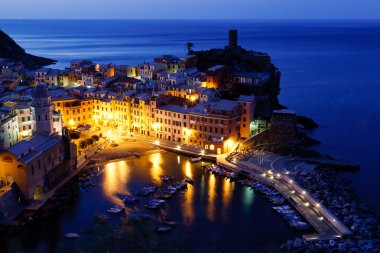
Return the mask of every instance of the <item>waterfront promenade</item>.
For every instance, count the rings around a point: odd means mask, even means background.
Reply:
[[[228,154],[217,155],[207,154],[203,151],[194,147],[180,146],[173,143],[154,140],[153,138],[145,138],[141,136],[134,136],[133,138],[143,141],[153,143],[158,147],[182,154],[194,156],[202,156],[204,159],[214,161],[220,166],[237,171],[244,171],[257,181],[274,188],[294,207],[313,228],[318,233],[305,235],[303,237],[307,241],[336,239],[353,233],[350,230],[321,204],[316,201],[308,192],[286,175],[275,172],[273,173],[261,166],[250,162],[238,160],[231,162],[226,159]],[[235,150],[238,144],[237,144],[230,150]]]
[[[231,162],[226,159],[228,154],[217,155],[205,153],[205,151],[198,148],[184,145],[179,145],[171,142],[159,140],[138,135],[134,135],[126,138],[151,144],[170,151],[192,156],[202,156],[204,160],[214,161],[219,165],[237,171],[244,171],[250,174],[252,178],[262,183],[270,186],[276,189],[304,218],[315,230],[317,234],[304,235],[304,239],[309,240],[320,240],[341,238],[342,236],[351,234],[351,231],[322,205],[318,203],[310,194],[285,174],[270,173],[267,169],[251,162],[238,160]],[[28,210],[36,210],[44,204],[54,193],[58,189],[74,176],[86,165],[90,158],[99,148],[104,149],[108,142],[104,142],[101,144],[97,145],[78,158],[77,170],[73,171],[69,176],[52,190],[43,195],[43,199],[32,204],[27,207]],[[237,142],[231,150],[235,150],[238,145]]]
[[[345,235],[351,235],[351,231],[332,214],[322,205],[315,200],[309,193],[286,175],[277,173],[273,174],[264,168],[249,162],[237,160],[238,161],[232,163],[226,160],[227,154],[217,156],[217,164],[231,169],[239,171],[243,170],[253,176],[256,180],[273,187],[293,206],[315,230],[319,234],[304,235],[304,239],[309,240],[316,240],[340,238]]]

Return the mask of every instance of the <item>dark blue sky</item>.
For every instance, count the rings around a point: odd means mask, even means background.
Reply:
[[[225,19],[247,18],[252,19],[380,19],[380,0],[139,0],[36,0],[2,0],[0,7],[0,19],[66,19],[137,19],[141,18],[164,19],[206,19],[210,18]]]

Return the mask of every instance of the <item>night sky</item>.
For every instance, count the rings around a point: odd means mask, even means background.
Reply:
[[[156,0],[143,0],[139,1],[123,0],[53,0],[13,0],[11,1],[2,1],[0,9],[0,19],[144,19],[148,18],[153,19],[235,19],[239,18],[260,19],[380,19],[380,4],[378,0],[232,0]]]

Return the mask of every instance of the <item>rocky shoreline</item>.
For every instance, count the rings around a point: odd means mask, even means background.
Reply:
[[[308,242],[298,238],[294,240],[290,240],[280,247],[285,251],[292,252],[353,252],[380,252],[380,222],[376,214],[361,202],[353,190],[350,181],[342,177],[336,169],[327,167],[320,167],[315,169],[298,169],[290,175],[315,198],[324,205],[348,227],[352,230],[353,235],[340,239],[325,241]]]

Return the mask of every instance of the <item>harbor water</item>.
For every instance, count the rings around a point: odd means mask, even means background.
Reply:
[[[151,197],[140,197],[140,202],[127,206],[126,212],[130,214],[137,213],[145,213],[150,215],[151,223],[158,224],[158,220],[164,216],[178,223],[177,227],[170,231],[170,238],[175,241],[177,237],[188,243],[191,250],[198,252],[276,252],[282,243],[297,236],[298,232],[289,227],[288,223],[272,208],[273,204],[262,195],[249,188],[236,183],[201,168],[202,162],[190,163],[188,157],[165,151],[156,150],[140,157],[108,163],[95,170],[88,183],[96,184],[84,189],[78,184],[80,188],[79,196],[71,201],[66,209],[60,211],[51,216],[27,226],[15,234],[0,237],[0,252],[65,252],[70,249],[77,249],[85,245],[93,243],[99,230],[99,226],[94,219],[95,214],[103,213],[107,214],[106,209],[116,205],[123,205],[123,196],[136,194],[142,187],[154,184],[159,186],[163,183],[161,178],[162,174],[173,176],[175,180],[180,181],[186,176],[194,179],[194,185],[188,185],[187,191],[183,194],[177,194],[171,198],[158,210],[150,210],[144,207]],[[104,226],[107,234],[113,231],[112,223],[116,225],[120,223],[121,214],[108,214],[111,219]],[[64,234],[69,232],[79,233],[82,237],[75,241],[64,238]]]

